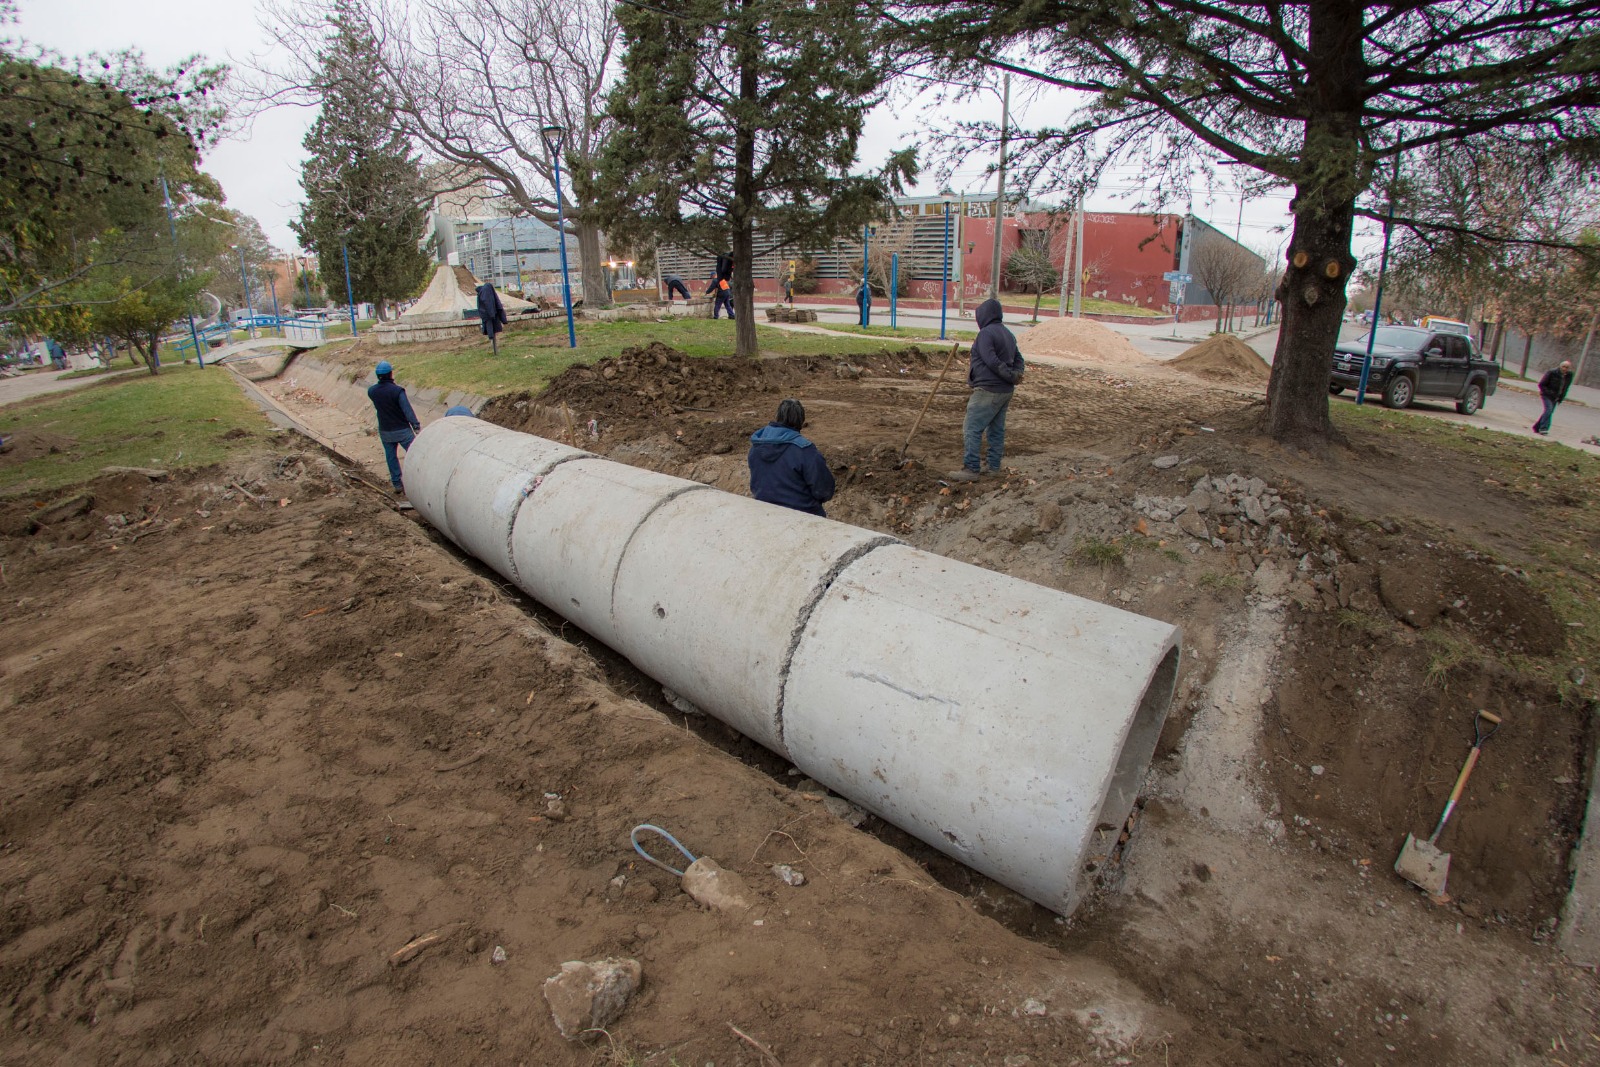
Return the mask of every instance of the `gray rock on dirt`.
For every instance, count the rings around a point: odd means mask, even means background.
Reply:
[[[1152,467],[1163,470],[1175,467],[1181,462],[1180,457],[1176,455],[1167,455],[1156,458],[1152,462]]]
[[[642,980],[642,966],[637,960],[626,958],[609,958],[595,962],[571,961],[562,964],[560,972],[545,981],[543,991],[558,1031],[570,1041],[580,1039],[586,1032],[605,1028],[622,1015]]]

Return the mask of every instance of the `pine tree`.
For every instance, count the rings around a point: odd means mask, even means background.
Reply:
[[[887,212],[889,198],[916,169],[911,152],[897,153],[880,176],[851,175],[866,114],[882,97],[885,72],[871,32],[850,3],[831,0],[663,0],[655,5],[619,5],[617,15],[626,47],[623,76],[610,97],[609,114],[617,125],[599,153],[596,200],[612,239],[655,238],[710,255],[731,249],[736,263],[733,284],[738,355],[756,355],[751,267],[756,233],[779,249],[820,246]]]
[[[319,57],[321,112],[303,143],[310,155],[302,171],[302,186],[307,197],[299,221],[291,225],[304,246],[316,254],[324,273],[342,271],[344,250],[348,249],[351,283],[355,300],[373,302],[382,317],[384,303],[413,295],[426,280],[431,258],[419,248],[426,229],[425,191],[418,160],[405,136],[395,131],[391,113],[377,91],[376,44],[352,15],[348,0],[338,0],[328,17],[330,31]]]

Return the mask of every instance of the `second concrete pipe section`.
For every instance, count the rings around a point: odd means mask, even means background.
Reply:
[[[423,517],[468,551],[691,702],[791,761],[811,777],[945,853],[1063,915],[1071,912],[1130,812],[1165,718],[1176,678],[1180,633],[1168,624],[915,549],[884,535],[713,490],[703,485],[605,460],[553,442],[459,417],[439,420],[423,431],[405,460],[407,493]]]

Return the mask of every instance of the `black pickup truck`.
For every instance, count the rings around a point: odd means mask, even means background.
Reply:
[[[1373,339],[1372,364],[1366,391],[1380,393],[1386,406],[1399,409],[1409,406],[1415,397],[1454,399],[1458,413],[1474,415],[1497,389],[1500,365],[1478,352],[1469,336],[1427,329],[1401,326],[1381,326]],[[1356,339],[1337,345],[1332,359],[1330,392],[1334,394],[1359,387],[1362,364],[1367,351],[1368,338],[1365,332]]]

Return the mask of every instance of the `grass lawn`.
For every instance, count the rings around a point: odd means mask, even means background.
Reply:
[[[253,447],[250,436],[226,441],[222,435],[239,428],[258,434],[267,427],[259,411],[245,398],[229,373],[223,370],[201,371],[194,365],[170,364],[158,375],[126,375],[68,393],[48,396],[0,408],[0,437],[26,431],[68,439],[57,453],[26,460],[0,459],[0,494],[40,493],[89,479],[105,466],[194,467],[218,462],[236,450]]]
[[[853,324],[824,323],[820,321],[809,325],[843,335],[868,336],[912,340],[939,340],[939,330],[921,327],[906,327],[892,328],[886,325],[874,325],[863,327]],[[954,341],[952,334],[959,329],[971,335],[978,328],[972,323],[959,323],[953,320],[947,324],[947,341]]]
[[[324,330],[324,335],[329,338],[340,337],[349,337],[351,333],[349,318],[330,320]],[[357,319],[358,335],[365,332],[376,323],[376,319]]]
[[[340,354],[342,362],[389,360],[396,367],[396,377],[403,385],[456,389],[487,396],[517,391],[537,391],[571,365],[617,356],[624,349],[657,341],[696,357],[729,356],[734,348],[733,324],[724,320],[677,318],[663,322],[577,322],[578,348],[569,349],[565,320],[518,328],[499,336],[499,356],[492,354],[488,339],[477,336],[464,343],[380,346],[362,341],[358,349]],[[758,344],[765,355],[822,355],[832,357],[871,354],[901,345],[843,336],[836,337],[758,326]]]

